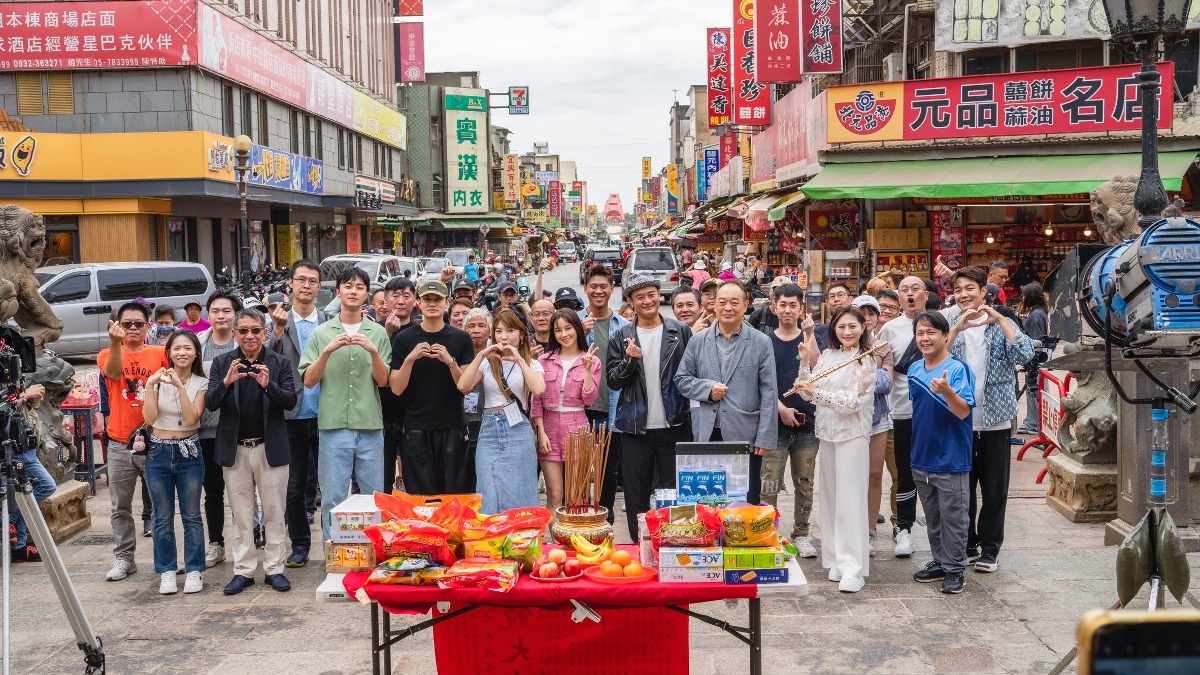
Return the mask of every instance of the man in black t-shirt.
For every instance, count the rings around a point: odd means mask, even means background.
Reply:
[[[405,422],[400,457],[406,491],[415,494],[454,494],[475,492],[475,459],[468,449],[462,394],[456,386],[463,366],[474,360],[475,352],[470,335],[446,324],[444,318],[449,293],[446,285],[437,280],[421,283],[417,290],[423,322],[394,335],[390,382],[392,392],[400,397]]]
[[[387,330],[389,338],[394,341],[396,335],[417,323],[417,317],[413,316],[416,303],[416,286],[412,280],[398,275],[388,280],[384,287],[386,294],[386,303],[382,315],[376,319]],[[396,463],[400,450],[404,418],[399,398],[392,393],[390,386],[380,387],[380,399],[384,422],[384,489],[390,492],[394,486],[397,472]]]

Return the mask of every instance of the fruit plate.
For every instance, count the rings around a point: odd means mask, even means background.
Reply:
[[[577,580],[583,577],[583,573],[568,577],[557,577],[546,579],[548,578],[535,577],[529,574],[529,578],[536,581],[547,583],[563,583]]]
[[[646,582],[655,579],[658,573],[657,569],[652,567],[644,567],[642,576],[635,577],[604,577],[599,567],[592,567],[583,569],[583,575],[595,582],[607,584],[626,584]]]

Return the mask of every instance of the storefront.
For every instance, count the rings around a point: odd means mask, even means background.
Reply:
[[[413,229],[413,246],[419,256],[429,256],[436,248],[468,248],[490,251],[498,255],[508,255],[509,241],[512,237],[509,216],[497,213],[478,215],[450,215],[437,212],[425,211],[418,218],[407,222]]]

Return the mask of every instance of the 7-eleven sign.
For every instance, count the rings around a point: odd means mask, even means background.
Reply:
[[[509,106],[508,110],[509,114],[518,114],[525,115],[529,114],[529,88],[526,86],[513,86],[508,89],[509,99]]]

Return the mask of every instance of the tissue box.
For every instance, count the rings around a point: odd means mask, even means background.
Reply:
[[[723,568],[723,553],[721,547],[661,547],[659,553],[659,567],[671,569],[698,568]]]
[[[782,568],[786,565],[783,547],[726,547],[723,551],[725,570],[743,570],[776,569]]]
[[[724,576],[725,583],[730,585],[753,584],[782,583],[787,583],[789,570],[785,567],[777,569],[753,569],[749,570],[731,569],[725,569]]]
[[[724,581],[722,567],[689,567],[687,568],[668,568],[659,570],[659,582],[664,583],[720,583]]]
[[[377,563],[373,544],[369,543],[335,543],[331,541],[325,541],[325,550],[326,572],[341,574],[358,571],[371,571],[375,569]]]
[[[329,540],[335,543],[370,543],[363,530],[367,526],[380,524],[382,520],[381,511],[375,504],[373,495],[353,495],[331,510],[331,523],[329,531]]]

